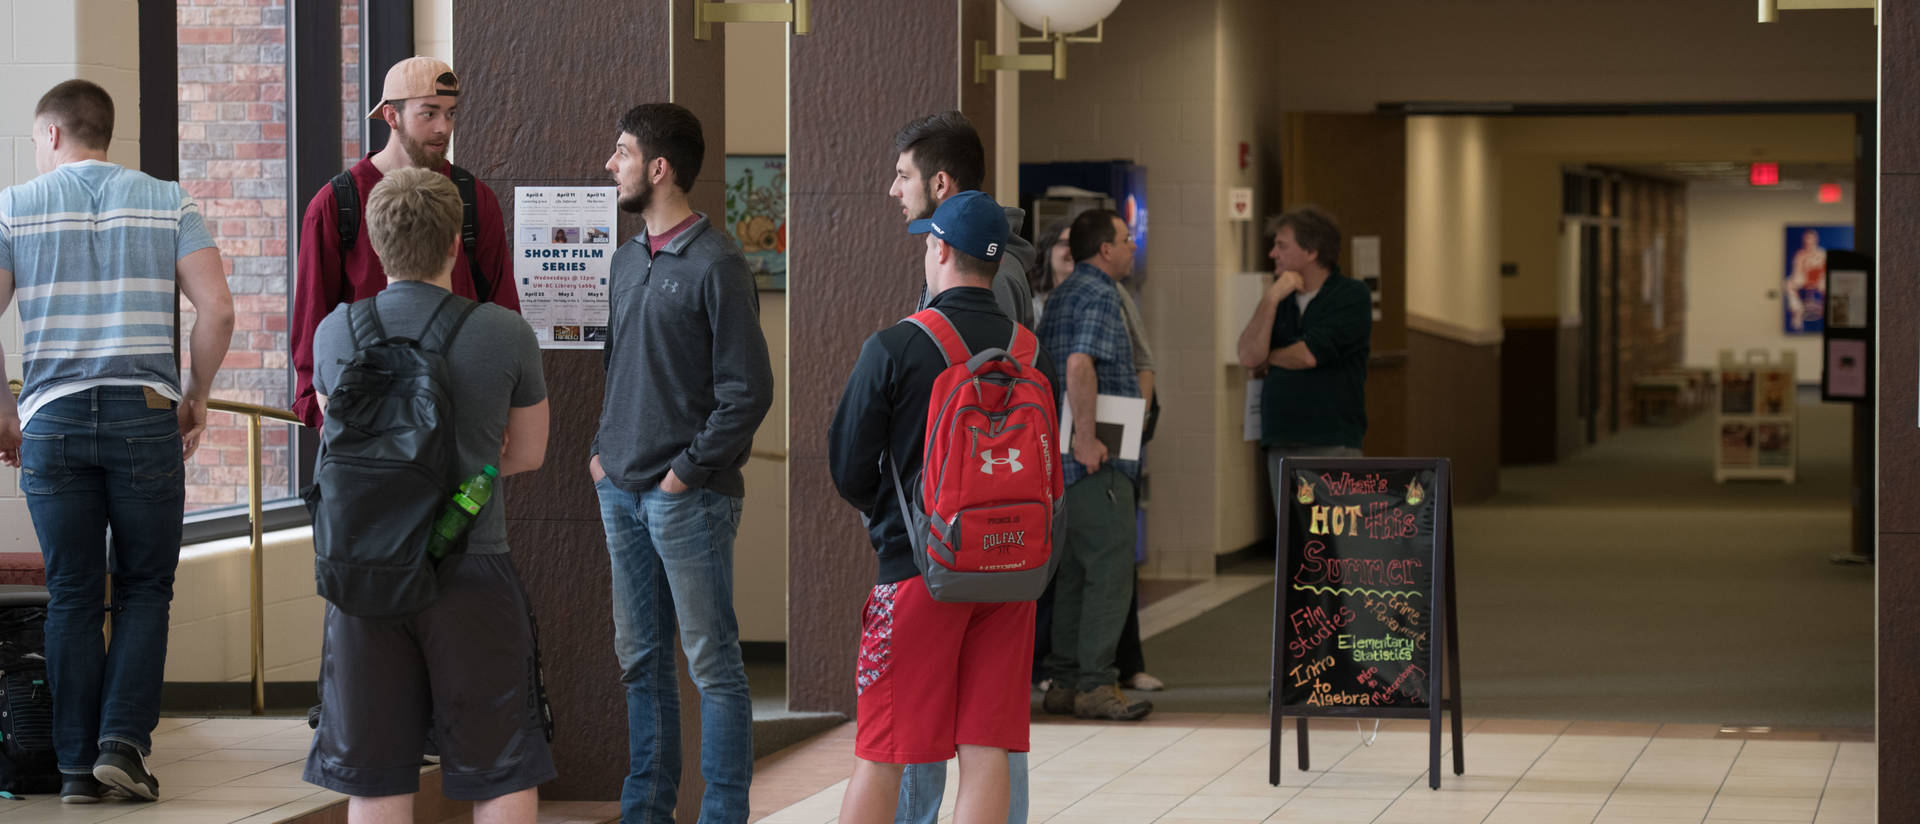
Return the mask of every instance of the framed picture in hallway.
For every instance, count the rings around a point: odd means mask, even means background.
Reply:
[[[759,289],[781,291],[786,290],[786,204],[785,157],[774,155],[728,155],[725,160],[726,180],[724,229],[738,242]]]
[[[1854,237],[1852,225],[1790,225],[1785,228],[1785,265],[1781,289],[1784,332],[1791,334],[1820,334],[1824,328],[1827,316],[1828,277],[1827,254],[1829,250],[1852,250]]]

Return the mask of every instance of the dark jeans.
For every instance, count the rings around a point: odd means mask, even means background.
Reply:
[[[90,773],[101,741],[118,740],[148,753],[157,719],[167,643],[169,610],[180,551],[184,496],[184,462],[174,405],[150,409],[139,387],[99,387],[49,402],[33,415],[24,432],[21,484],[45,562],[50,601],[46,632],[49,679],[54,698],[54,737],[59,769],[66,773]],[[112,613],[112,645],[103,642],[103,620]],[[111,607],[106,602],[108,573],[112,575]]]

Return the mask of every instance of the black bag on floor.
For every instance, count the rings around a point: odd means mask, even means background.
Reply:
[[[46,665],[44,635],[46,609],[35,607],[0,608],[0,790],[23,795],[59,792],[61,779],[53,744],[53,706]]]

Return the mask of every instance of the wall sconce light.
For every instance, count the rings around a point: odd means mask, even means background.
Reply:
[[[1870,8],[1874,10],[1874,25],[1879,26],[1880,14],[1878,0],[1758,0],[1758,22],[1763,23],[1778,22],[1780,10],[1859,9],[1866,9]]]
[[[783,0],[779,2],[723,2],[719,0],[693,0],[694,32],[695,40],[711,40],[711,25],[717,23],[742,22],[762,22],[793,23],[793,34],[810,34],[810,0]]]
[[[1098,43],[1103,41],[1104,18],[1110,15],[1121,0],[1001,0],[1007,9],[1025,26],[1039,31],[1038,37],[1020,36],[1018,43],[1052,43],[1052,54],[1019,54],[1000,55],[991,53],[992,44],[982,38],[974,41],[974,82],[984,84],[993,71],[1052,71],[1056,80],[1066,78],[1066,43]],[[1091,36],[1077,34],[1091,27],[1095,30]]]

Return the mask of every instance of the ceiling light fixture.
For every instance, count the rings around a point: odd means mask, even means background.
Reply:
[[[1003,0],[1003,5],[1025,26],[1039,31],[1039,36],[1020,36],[1019,43],[1051,43],[1052,54],[991,54],[991,43],[981,38],[974,41],[974,82],[984,84],[993,71],[1051,71],[1056,80],[1066,78],[1066,43],[1099,43],[1103,41],[1104,22],[1121,0]],[[1093,27],[1092,36],[1077,34]]]

